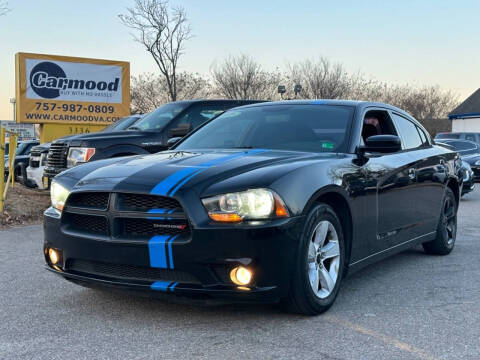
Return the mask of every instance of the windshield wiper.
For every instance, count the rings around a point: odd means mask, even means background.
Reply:
[[[135,126],[131,126],[126,130],[143,130],[140,128]]]
[[[232,147],[230,148],[237,149],[252,149],[255,147],[251,146],[239,146],[237,147]]]

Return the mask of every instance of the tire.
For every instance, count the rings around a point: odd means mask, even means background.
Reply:
[[[328,205],[320,203],[314,206],[308,214],[300,240],[297,255],[295,270],[291,280],[289,296],[282,300],[285,310],[306,315],[318,315],[329,309],[336,299],[344,273],[345,251],[345,246],[342,228],[339,220],[333,209]]]
[[[439,255],[448,255],[453,249],[455,244],[457,227],[457,215],[458,205],[453,192],[450,188],[447,187],[442,205],[442,208],[436,234],[436,238],[432,241],[424,243],[423,244],[424,251],[428,254]]]
[[[35,182],[29,180],[27,176],[26,165],[27,164],[22,163],[19,165],[20,169],[20,178],[19,182],[23,185],[29,188],[36,188],[37,186],[35,183]]]
[[[22,177],[23,170],[22,165],[24,165],[25,164],[21,163],[17,165],[14,170],[14,182],[18,182],[17,183],[24,179]]]

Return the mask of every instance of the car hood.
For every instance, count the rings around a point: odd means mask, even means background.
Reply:
[[[38,145],[34,147],[31,149],[31,153],[37,153],[48,152],[48,151],[50,148],[51,143],[45,143]]]
[[[469,163],[470,165],[474,165],[476,161],[478,161],[480,160],[480,156],[479,154],[475,154],[475,155],[466,156],[462,156],[462,160],[465,162]]]
[[[22,160],[29,159],[30,155],[16,155],[15,158],[15,162],[21,161]],[[5,155],[4,160],[5,161],[7,161],[9,159],[9,155]]]
[[[241,174],[244,181],[236,186],[248,188],[252,184],[259,186],[265,185],[276,180],[282,175],[308,162],[321,160],[326,161],[343,156],[335,154],[318,154],[258,149],[250,150],[224,150],[188,152],[184,151],[167,151],[155,154],[97,161],[73,168],[58,175],[55,180],[73,191],[104,191],[150,193],[158,195],[171,196],[191,188],[199,194],[212,185]],[[261,168],[270,168],[261,177],[253,174],[255,170]],[[252,171],[252,176],[244,176]]]
[[[56,143],[67,143],[71,145],[77,146],[82,144],[82,142],[102,141],[108,139],[119,139],[117,140],[129,139],[141,137],[152,133],[150,132],[131,130],[122,130],[120,131],[104,132],[100,132],[84,134],[66,136],[58,139],[53,142]]]

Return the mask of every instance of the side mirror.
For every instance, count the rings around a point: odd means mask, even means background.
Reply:
[[[401,150],[401,141],[399,137],[395,135],[375,135],[367,138],[365,145],[359,147],[359,151],[362,153],[370,152],[385,153],[393,153]]]
[[[181,124],[176,128],[172,128],[170,131],[170,137],[174,138],[175,137],[182,137],[188,134],[191,130],[191,124]]]
[[[167,147],[170,148],[180,141],[183,138],[181,137],[172,137],[174,138],[170,138],[167,142]]]

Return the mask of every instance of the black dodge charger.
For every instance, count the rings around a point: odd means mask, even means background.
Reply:
[[[460,164],[457,153],[434,144],[425,129],[412,117],[400,109],[380,103],[317,100],[262,103],[232,109],[199,128],[169,150],[151,155],[109,159],[81,165],[56,176],[51,189],[52,205],[44,214],[44,254],[48,269],[75,283],[87,286],[108,286],[141,291],[165,297],[234,302],[281,302],[289,310],[306,314],[318,314],[328,309],[336,299],[343,276],[379,260],[421,243],[428,254],[446,255],[453,249],[456,237],[457,210],[462,181],[457,175]]]

